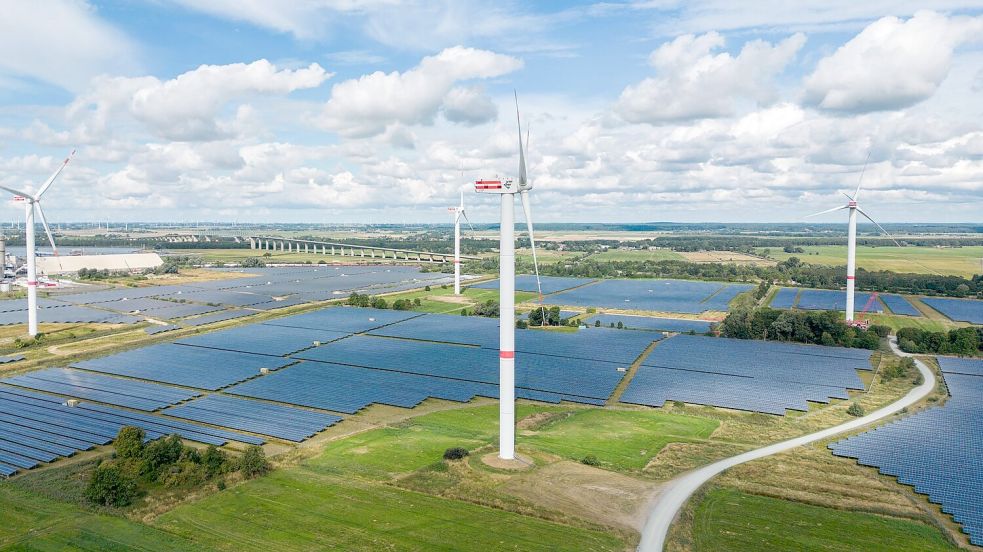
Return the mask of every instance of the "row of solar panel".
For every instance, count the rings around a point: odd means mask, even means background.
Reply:
[[[328,414],[314,412],[293,407],[259,402],[218,395],[210,395],[181,405],[168,408],[164,414],[176,417],[283,439],[296,442],[302,441],[340,421],[341,417]]]
[[[829,445],[835,455],[856,458],[860,464],[878,468],[881,473],[897,477],[899,482],[913,486],[917,492],[927,494],[932,502],[941,504],[944,512],[951,514],[956,522],[963,524],[963,530],[968,533],[973,544],[983,545],[983,476],[983,460],[978,452],[983,445],[983,435],[979,430],[979,420],[983,418],[983,360],[940,357],[939,361],[950,397],[942,406],[934,407]]]
[[[934,297],[927,297],[920,299],[926,304],[953,320],[967,322],[979,325],[983,325],[983,301],[968,299],[940,298]]]
[[[146,411],[154,411],[199,395],[201,393],[134,380],[117,378],[78,370],[61,368],[49,368],[2,379],[2,383],[43,391]]]
[[[646,357],[620,399],[623,402],[660,407],[669,400],[782,415],[788,409],[808,411],[808,402],[826,403],[833,399],[849,399],[848,388],[864,389],[856,369],[870,370],[869,351],[851,352],[836,348],[747,340],[738,340],[700,336],[678,335],[659,343],[650,355]]]
[[[771,301],[770,306],[777,309],[790,309],[794,307],[805,310],[841,310],[845,308],[846,295],[845,291],[792,288],[780,288]],[[880,294],[879,299],[895,314],[913,316],[921,316],[920,312],[904,297],[894,294]],[[871,294],[863,293],[857,293],[855,300],[855,308],[862,309],[870,299]],[[881,304],[876,301],[872,304],[871,312],[883,312]]]
[[[108,443],[115,437],[123,426],[136,426],[145,430],[148,440],[171,434],[177,434],[185,439],[220,446],[230,441],[237,441],[250,444],[262,444],[263,440],[255,437],[170,419],[84,402],[74,407],[63,405],[61,397],[0,385],[0,475],[9,476],[22,469],[26,469]]]
[[[548,299],[550,303],[565,305],[589,306],[624,309],[688,313],[697,314],[710,310],[727,310],[728,303],[737,295],[752,288],[750,285],[676,280],[646,280],[602,280],[595,283],[555,294]]]
[[[702,334],[710,331],[713,322],[698,320],[664,318],[624,315],[598,314],[584,319],[584,323],[588,326],[594,326],[597,321],[604,327],[615,326],[620,322],[624,328],[636,330],[643,330],[685,333],[691,332]]]

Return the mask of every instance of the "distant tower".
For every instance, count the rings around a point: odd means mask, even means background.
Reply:
[[[0,231],[0,279],[3,279],[5,277],[6,263],[6,256],[5,235]]]

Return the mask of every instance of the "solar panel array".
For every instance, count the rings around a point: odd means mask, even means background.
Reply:
[[[844,310],[846,305],[846,292],[841,290],[804,289],[800,291],[798,303],[795,307],[805,310]],[[871,296],[870,293],[855,293],[855,307],[858,311],[864,308]],[[868,311],[878,313],[883,312],[883,307],[876,299]]]
[[[880,294],[880,299],[890,310],[893,314],[911,316],[921,316],[921,314],[907,299],[902,296],[894,294]]]
[[[278,369],[293,362],[289,359],[247,353],[165,343],[127,351],[113,355],[74,363],[73,367],[89,371],[99,372],[207,390],[216,390],[258,375],[261,368]]]
[[[314,346],[314,342],[327,343],[348,336],[350,333],[266,324],[252,324],[183,338],[176,342],[178,344],[262,355],[283,356]]]
[[[587,284],[595,280],[587,278],[559,277],[551,276],[540,276],[540,282],[543,294],[551,294]],[[515,289],[521,291],[538,292],[537,283],[535,275],[516,275],[515,280]],[[499,289],[499,280],[495,279],[490,281],[475,284],[468,286],[478,289]]]
[[[154,411],[189,399],[200,394],[198,393],[137,380],[117,378],[78,370],[62,368],[48,368],[2,379],[1,382],[26,388],[60,394],[79,399],[84,399],[146,411]]]
[[[953,320],[967,322],[979,325],[983,325],[983,301],[978,300],[930,297],[922,297],[921,301]]]
[[[849,398],[848,389],[865,389],[856,370],[871,370],[870,351],[750,340],[740,340],[700,336],[678,335],[659,343],[643,362],[620,400],[627,403],[660,406],[670,400],[782,415],[787,409],[808,411],[808,402],[827,402],[831,399]]]
[[[164,413],[171,416],[278,438],[295,442],[300,442],[329,427],[340,421],[341,417],[288,406],[278,405],[218,395],[210,395],[181,405],[168,408]]]
[[[697,314],[710,310],[720,311],[727,310],[727,303],[740,293],[750,290],[753,286],[745,284],[732,284],[696,281],[639,279],[637,280],[601,280],[595,283],[553,295],[549,299],[550,303],[575,306],[590,306],[619,309],[686,313]]]
[[[614,323],[616,327],[619,321],[625,328],[637,330],[647,330],[686,333],[691,332],[702,334],[710,331],[712,322],[700,320],[649,317],[625,315],[598,314],[585,319],[584,323],[591,327],[599,320],[602,326],[607,327]]]
[[[75,407],[67,407],[61,397],[0,384],[0,475],[9,476],[17,472],[111,442],[123,426],[137,426],[144,430],[149,439],[176,433],[184,439],[220,446],[230,441],[237,441],[249,444],[262,444],[264,440],[251,436],[131,411],[83,402]]]
[[[950,514],[970,537],[970,543],[983,547],[983,457],[979,454],[983,445],[983,430],[980,421],[983,417],[983,371],[983,360],[939,358],[950,396],[944,405],[929,408],[912,415],[829,445],[835,455],[858,459],[859,464],[878,468],[880,473],[896,477],[900,483],[913,486],[916,492],[928,495],[930,501],[941,505],[943,512]]]
[[[800,290],[797,288],[780,288],[772,299],[770,306],[776,309],[791,309],[795,304]]]

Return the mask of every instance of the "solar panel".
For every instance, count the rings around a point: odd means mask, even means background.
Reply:
[[[4,383],[54,393],[147,411],[151,411],[186,400],[198,393],[141,381],[111,377],[78,370],[59,368],[49,368],[0,380]]]
[[[181,344],[266,355],[281,356],[314,346],[315,341],[325,343],[346,337],[350,333],[282,326],[267,324],[252,324],[179,339],[177,343]]]
[[[979,325],[983,325],[983,301],[967,299],[941,298],[934,297],[922,297],[921,301],[953,320],[959,321],[963,321]]]
[[[341,421],[342,417],[286,406],[278,405],[219,395],[211,395],[165,410],[167,415],[279,438],[290,441],[299,442]]]
[[[876,467],[884,474],[897,477],[900,483],[912,485],[916,492],[927,494],[931,502],[942,504],[942,511],[952,515],[955,522],[963,524],[963,530],[974,544],[983,544],[983,513],[980,509],[983,499],[983,458],[978,454],[983,442],[979,421],[983,416],[983,376],[973,374],[983,374],[983,360],[942,357],[939,364],[970,373],[959,373],[943,370],[943,376],[951,396],[942,406],[935,406],[852,437],[829,444],[834,455],[854,458],[862,465]],[[977,368],[966,367],[975,363]]]
[[[215,390],[258,375],[261,368],[278,369],[290,364],[291,360],[270,356],[165,343],[128,351],[109,356],[73,363],[73,367],[91,371],[100,372],[202,389]]]
[[[363,332],[397,322],[420,316],[419,312],[372,309],[368,308],[346,307],[332,307],[277,319],[264,323],[270,325],[354,333]]]
[[[556,294],[550,297],[550,302],[555,304],[581,306],[591,306],[617,309],[687,313],[697,314],[710,310],[726,310],[727,303],[738,294],[753,288],[751,285],[679,280],[639,279],[637,280],[603,280],[568,291]]]
[[[541,276],[540,279],[543,294],[552,294],[561,291],[584,285],[594,281],[593,279],[585,278],[559,277],[551,276]],[[515,289],[520,291],[537,292],[538,288],[535,275],[516,275],[515,280]],[[496,279],[476,284],[472,284],[468,286],[477,289],[499,289],[499,280]]]
[[[683,333],[692,332],[702,334],[709,331],[713,322],[699,320],[664,318],[624,315],[598,314],[588,318],[584,321],[587,326],[594,326],[599,321],[602,327],[616,326],[620,322],[626,329],[639,330],[661,331]]]
[[[844,310],[846,305],[846,292],[841,290],[803,289],[800,293],[797,308],[805,310]],[[872,294],[859,292],[855,294],[855,307],[858,311],[865,307]],[[869,312],[879,313],[884,311],[881,303],[875,300],[871,306]]]
[[[797,288],[780,288],[776,293],[771,302],[770,307],[777,309],[791,309],[795,304],[800,290]]]
[[[907,299],[902,296],[893,294],[881,294],[880,297],[881,301],[888,307],[893,314],[911,316],[921,316],[921,314]]]

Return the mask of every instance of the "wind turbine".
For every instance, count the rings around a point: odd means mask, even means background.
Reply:
[[[500,437],[499,458],[506,460],[515,460],[515,353],[514,349],[515,327],[515,306],[514,302],[515,276],[514,195],[519,194],[534,250],[533,229],[528,193],[533,187],[527,176],[517,97],[516,107],[519,136],[519,174],[517,183],[511,179],[499,180],[477,180],[474,189],[479,193],[499,194],[501,199],[500,242],[500,323],[500,353],[499,357],[500,379]],[[538,264],[536,270],[538,282]],[[536,259],[534,251],[534,264]]]
[[[848,200],[847,204],[809,215],[805,218],[817,216],[845,209],[849,209],[848,220],[848,242],[846,288],[846,301],[845,320],[850,325],[854,320],[855,301],[856,235],[857,213],[861,214],[892,240],[896,245],[901,246],[882,226],[871,218],[858,204],[858,198],[861,190],[862,180],[870,156],[869,152],[860,175],[855,193],[851,195],[844,193]]]
[[[449,207],[447,211],[454,212],[454,295],[460,295],[460,240],[461,236],[460,227],[460,221],[462,217],[466,220],[473,233],[474,230],[466,214],[464,206],[464,195],[463,188],[460,193],[460,202],[458,207]]]
[[[25,231],[27,266],[28,324],[28,334],[34,338],[38,333],[36,253],[35,248],[35,223],[34,214],[36,207],[54,254],[58,254],[54,239],[40,203],[42,197],[75,154],[74,149],[63,162],[41,187],[37,193],[33,195],[0,185],[0,189],[2,189],[15,194],[15,201],[24,201],[26,214]]]

